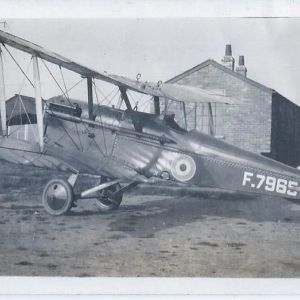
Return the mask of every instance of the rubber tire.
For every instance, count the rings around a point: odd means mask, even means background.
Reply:
[[[108,212],[114,210],[116,210],[120,205],[122,201],[123,195],[122,193],[118,195],[112,200],[115,202],[110,202],[108,203],[106,202],[110,200],[103,201],[102,197],[96,198],[96,203],[100,212]],[[112,191],[110,192],[115,192],[121,189],[121,185],[119,183],[108,188],[107,190]]]
[[[44,208],[50,215],[57,216],[65,214],[71,209],[73,202],[74,198],[73,189],[69,182],[63,179],[53,179],[48,182],[44,189],[42,197],[42,203]],[[51,208],[48,203],[47,194],[50,188],[51,188],[55,185],[61,185],[64,189],[66,193],[66,201],[62,208],[56,209]]]

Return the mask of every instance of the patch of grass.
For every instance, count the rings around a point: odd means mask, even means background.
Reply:
[[[190,247],[191,250],[198,250],[198,248],[196,247]]]
[[[231,243],[227,243],[228,246],[235,248],[239,248],[247,245],[244,243],[233,242]]]
[[[16,249],[22,251],[24,251],[29,250],[25,247],[19,246],[21,247],[17,247]]]
[[[201,242],[196,243],[196,245],[205,246],[214,247],[218,247],[220,246],[216,243],[213,243],[205,241]]]
[[[148,234],[146,235],[141,237],[141,239],[152,238],[156,237],[155,236],[155,235],[151,233],[152,234]]]
[[[41,257],[46,257],[51,256],[45,251],[42,252],[38,255]]]
[[[16,263],[15,264],[15,265],[28,266],[34,265],[30,262],[28,261],[21,261]]]
[[[124,238],[126,238],[126,236],[119,234],[115,234],[109,237],[109,238],[118,240]]]
[[[82,273],[77,276],[79,277],[91,277],[93,276],[87,273]]]
[[[56,269],[57,267],[57,265],[50,263],[46,265],[48,269]]]

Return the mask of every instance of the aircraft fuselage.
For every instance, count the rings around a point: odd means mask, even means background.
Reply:
[[[225,142],[199,132],[195,130],[189,132],[180,128],[171,116],[155,115],[132,111],[125,111],[104,107],[99,107],[94,121],[84,121],[81,117],[81,122],[74,117],[67,118],[67,115],[57,114],[47,116],[46,144],[47,152],[57,156],[61,155],[61,159],[65,161],[71,161],[75,168],[91,169],[95,173],[100,172],[109,174],[114,173],[117,178],[120,173],[129,179],[139,175],[147,181],[156,178],[173,181],[181,184],[214,187],[230,190],[260,193],[292,198],[298,198],[298,190],[300,175],[298,170],[268,158],[240,149]]]

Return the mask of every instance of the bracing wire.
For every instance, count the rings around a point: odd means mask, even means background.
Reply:
[[[115,87],[112,89],[110,93],[106,96],[104,94],[96,85],[96,88],[102,95],[104,97],[103,102],[107,100],[113,93],[115,91]],[[106,105],[108,105],[107,103]],[[118,93],[118,90],[117,91]]]
[[[128,94],[135,103],[136,105],[140,103],[142,104],[138,106],[139,111],[145,112],[146,111],[142,108],[145,108],[148,103],[149,103],[150,99],[142,99],[146,96],[145,95],[141,95],[137,101],[136,98],[131,92],[131,91],[126,92],[128,93]]]
[[[20,123],[21,127],[23,125],[22,122],[22,115],[21,111],[22,113],[21,108],[21,103],[19,100],[19,107],[20,105],[19,111]]]
[[[21,95],[19,94],[18,96],[19,100],[22,105],[27,118],[31,126],[32,124],[26,109]],[[38,136],[37,138],[35,131],[33,129],[33,133],[36,140],[38,140]],[[21,110],[20,111],[21,113]]]
[[[117,89],[113,96],[112,96],[110,100],[107,104],[107,106],[109,106],[115,98],[116,96],[119,92],[119,90]]]
[[[22,73],[26,76],[24,76],[22,81],[20,87],[18,95],[20,95],[21,92],[23,88],[25,81],[26,77],[27,79],[27,75],[30,65],[31,65],[32,57],[28,65],[25,73]],[[8,127],[10,125],[11,119],[15,109],[17,101],[15,101],[13,108],[13,110],[11,112],[8,123]],[[20,110],[20,120],[21,118],[21,108]],[[25,111],[26,113],[26,110]]]
[[[71,106],[73,106],[73,105],[69,99],[66,95],[65,93],[56,79],[53,74],[50,70],[46,63],[45,63],[43,59],[40,60],[43,62],[43,63],[45,67],[55,82],[58,87],[61,91],[66,100],[68,101]]]
[[[143,112],[145,111],[141,108],[144,108],[146,105],[147,104],[149,103],[151,99],[147,99],[149,100],[145,100],[144,103],[143,102],[140,106],[140,108]]]
[[[97,102],[97,113],[99,110],[99,108],[101,104],[100,103],[97,92],[97,87],[94,79],[93,77],[92,81],[94,88],[96,98]],[[100,118],[100,120],[102,123],[101,119],[101,115]]]
[[[22,68],[11,53],[7,48],[5,44],[4,43],[2,44],[10,56],[18,67],[23,74],[27,79],[31,85],[33,88],[34,86],[34,85],[25,72],[24,72]]]
[[[60,119],[58,117],[57,120],[58,122],[65,132],[65,134],[61,137],[57,139],[56,138],[56,142],[60,141],[61,139],[65,137],[66,134],[70,139],[73,144],[78,151],[80,151],[80,148],[79,147],[74,140],[71,135],[67,130]],[[74,125],[73,129],[75,127]]]
[[[138,107],[139,101],[136,101],[136,100],[133,96],[129,90],[127,90],[127,93],[128,95],[134,103],[136,108]]]
[[[103,156],[105,157],[106,156],[104,152],[102,150],[98,143],[97,143],[95,139],[92,139],[92,140],[98,149],[99,151],[102,155]],[[89,126],[87,124],[83,123],[82,123],[86,130],[89,131]]]
[[[178,123],[185,119],[185,117],[186,117],[192,113],[193,111],[194,113],[194,109],[193,107],[190,111],[185,113],[185,116],[184,116],[177,120]]]
[[[65,92],[69,93],[71,90],[72,90],[84,80],[84,78],[82,78]]]
[[[20,94],[24,86],[26,77],[24,76],[23,75],[23,79],[21,84],[20,87],[18,94]],[[28,65],[26,71],[26,75],[28,73],[29,69],[30,66],[32,61],[32,56],[31,58]]]
[[[17,101],[15,101],[14,105],[9,118],[8,123],[8,127],[10,124],[13,113],[14,112]]]
[[[103,139],[104,143],[106,156],[108,154],[107,149],[106,140],[104,130],[103,126],[102,128],[101,126],[102,130]],[[98,97],[96,86],[96,84],[94,78],[93,79],[93,84],[95,88],[95,91],[96,99],[99,107],[100,103]],[[102,119],[101,112],[99,115],[100,119],[100,123],[103,124]]]
[[[59,66],[60,72],[64,86],[65,90],[65,93],[68,99],[70,100],[68,93],[67,87],[65,82],[64,77],[61,66]]]
[[[65,93],[70,103],[70,100],[67,87],[65,81],[61,66],[59,66],[60,71],[61,75],[65,90]],[[83,151],[83,147],[80,136],[78,129],[78,127],[76,123],[75,124],[76,132],[77,134],[81,149],[81,151]]]

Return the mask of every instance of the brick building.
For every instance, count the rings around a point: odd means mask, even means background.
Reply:
[[[196,129],[206,133],[210,133],[211,125],[211,119],[213,119],[213,132],[215,136],[237,146],[257,153],[261,153],[272,158],[290,165],[295,166],[300,165],[300,108],[295,104],[274,90],[248,78],[243,56],[239,56],[239,65],[235,68],[234,58],[232,57],[231,46],[227,44],[225,55],[222,61],[222,64],[210,59],[174,77],[166,82],[195,86],[205,89],[223,91],[224,95],[230,97],[234,100],[234,104],[229,105],[223,104],[204,104],[186,103],[184,108],[186,113],[186,124],[183,124],[183,119],[180,117],[176,120],[189,129]],[[180,103],[173,102],[168,104],[168,110],[174,110],[179,117],[183,108]]]

